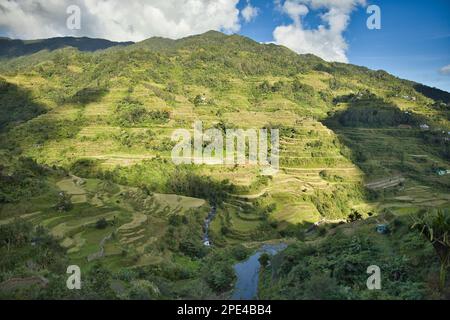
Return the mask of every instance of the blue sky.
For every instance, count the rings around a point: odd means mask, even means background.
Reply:
[[[450,64],[450,0],[432,0],[428,1],[410,0],[381,0],[367,2],[367,5],[374,4],[379,6],[381,10],[381,30],[369,30],[365,24],[369,16],[366,12],[366,6],[357,6],[350,16],[351,20],[343,35],[348,44],[347,55],[348,61],[353,64],[366,66],[372,69],[382,69],[402,78],[409,79],[439,88],[450,92],[450,74],[441,74],[440,69]],[[291,24],[292,20],[288,15],[280,11],[272,1],[251,0],[252,6],[259,8],[259,15],[252,21],[243,24],[239,33],[261,42],[269,42],[274,41],[273,32],[277,26]],[[317,14],[324,12],[311,10],[303,19],[304,28],[315,29],[321,21]],[[240,6],[246,6],[245,1],[241,1]]]

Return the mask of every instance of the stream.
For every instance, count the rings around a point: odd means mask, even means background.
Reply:
[[[215,205],[214,204],[211,208],[211,210],[208,215],[206,219],[205,218],[204,229],[203,244],[208,247],[212,245],[212,243],[210,239],[209,232],[210,225],[215,216],[217,212],[217,209]]]
[[[265,244],[255,253],[246,260],[242,262],[235,264],[234,268],[237,279],[231,298],[233,300],[253,300],[257,299],[260,266],[259,259],[262,254],[266,253],[270,255],[274,255],[287,247],[287,244],[282,243],[278,244]]]
[[[253,300],[257,299],[257,295],[258,287],[260,266],[259,259],[262,254],[266,253],[270,255],[274,255],[283,250],[288,246],[284,243],[280,243],[278,244],[265,244],[246,260],[234,265],[234,269],[237,279],[231,298],[233,300]],[[212,242],[209,234],[210,226],[217,213],[217,209],[215,205],[213,205],[207,217],[204,222],[204,227],[203,244],[208,247],[212,246]]]

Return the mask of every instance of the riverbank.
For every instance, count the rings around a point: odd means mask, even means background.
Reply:
[[[265,244],[246,260],[234,265],[234,270],[237,278],[231,297],[232,300],[256,300],[258,292],[259,274],[261,266],[259,260],[264,253],[268,254],[272,256],[287,248],[287,243],[279,243],[277,244]]]

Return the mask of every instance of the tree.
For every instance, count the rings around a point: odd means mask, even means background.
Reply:
[[[60,212],[66,212],[70,211],[73,207],[73,204],[72,204],[70,195],[68,195],[64,192],[60,192],[58,200],[58,202],[55,207]]]
[[[179,248],[180,251],[184,254],[192,258],[203,258],[207,253],[207,248],[200,243],[195,241],[191,239],[185,239],[184,241],[180,243]]]
[[[236,276],[230,262],[228,261],[211,261],[207,264],[207,268],[205,274],[205,279],[209,286],[216,292],[223,292],[230,289]]]
[[[357,211],[356,210],[352,210],[352,211],[349,215],[347,219],[347,221],[348,223],[355,222],[363,219],[362,214],[361,214]]]
[[[95,225],[97,229],[105,229],[108,225],[108,223],[106,219],[104,218],[99,219],[96,223],[96,225]]]
[[[261,93],[266,94],[270,92],[271,91],[271,87],[270,83],[266,80],[259,86],[259,91],[260,89]]]
[[[259,258],[258,260],[260,264],[263,268],[265,268],[269,265],[270,259],[270,258],[269,254],[265,253],[263,253]]]
[[[431,242],[440,260],[440,290],[444,288],[446,281],[446,276],[448,269],[450,266],[450,213],[446,210],[438,210],[433,212],[429,212],[414,219],[415,221],[411,228],[417,230]]]
[[[31,239],[32,229],[32,225],[29,223],[21,219],[15,219],[13,223],[7,224],[0,226],[0,248],[6,245],[8,253],[11,247],[16,247],[24,245]]]
[[[206,97],[203,95],[197,95],[194,99],[194,104],[196,107],[201,105],[205,105],[206,103]]]
[[[91,269],[87,272],[85,284],[86,296],[92,299],[111,299],[115,297],[115,295],[110,285],[112,275],[110,271],[100,263],[98,262],[93,265]]]
[[[313,274],[311,278],[305,281],[303,292],[304,298],[310,300],[341,300],[348,299],[342,287],[340,287],[337,281],[333,278],[328,275],[324,274]]]

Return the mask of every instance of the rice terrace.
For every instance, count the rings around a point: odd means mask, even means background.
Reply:
[[[418,82],[403,79],[382,70],[374,70],[273,43],[252,40],[244,34],[206,30],[178,37],[149,36],[143,41],[117,42],[84,37],[60,37],[31,41],[0,38],[0,299],[35,299],[214,300],[237,299],[288,300],[421,300],[450,298],[450,242],[450,93]],[[381,290],[367,288],[368,266],[378,266],[381,273]],[[67,289],[68,266],[77,266],[81,271],[81,288]],[[306,5],[309,1],[279,1],[284,11],[291,5]],[[0,36],[5,29],[0,21]]]

